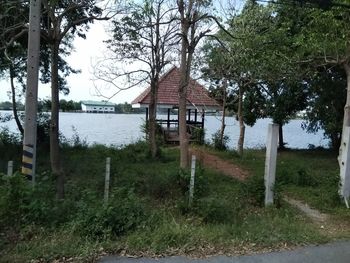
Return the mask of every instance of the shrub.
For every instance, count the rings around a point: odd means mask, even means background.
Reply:
[[[237,223],[240,219],[240,212],[242,207],[242,203],[236,202],[232,204],[231,200],[222,199],[222,198],[211,197],[207,198],[199,199],[196,203],[196,205],[194,209],[195,213],[201,217],[205,223]]]
[[[297,172],[297,182],[296,182],[298,186],[317,186],[318,184],[318,183],[317,179],[304,169],[299,169]]]
[[[117,189],[112,193],[108,205],[104,206],[98,201],[95,206],[91,206],[79,212],[77,222],[78,230],[81,234],[89,237],[93,239],[103,239],[107,237],[113,237],[122,235],[137,228],[145,218],[145,210],[141,201],[132,191],[121,188],[122,189]]]
[[[129,162],[142,162],[148,160],[149,160],[150,155],[149,154],[149,148],[147,142],[139,141],[139,142],[125,146],[119,153],[120,158]]]
[[[229,137],[226,135],[223,136],[222,141],[221,138],[221,134],[219,129],[218,131],[213,134],[212,137],[212,145],[215,149],[222,150],[226,150],[228,148],[227,145],[229,141]]]
[[[156,142],[158,147],[164,144],[164,137],[163,130],[161,124],[157,123],[156,124]],[[141,130],[144,134],[144,137],[147,142],[149,139],[149,121],[145,121],[142,125],[141,123]],[[159,148],[158,151],[160,150]]]
[[[204,144],[205,132],[205,130],[199,127],[194,127],[191,131],[191,139],[193,139],[197,144],[202,145]]]
[[[62,138],[62,140],[63,146],[76,148],[80,149],[84,149],[88,147],[88,143],[87,143],[86,139],[81,139],[78,133],[76,128],[73,126],[72,125],[73,134],[71,138],[70,139],[64,138]]]
[[[25,214],[25,210],[26,204],[28,200],[30,189],[26,180],[22,175],[16,173],[10,177],[0,174],[0,226],[5,227],[11,226],[12,227],[17,228],[23,220]]]
[[[20,134],[16,133],[10,132],[8,128],[6,127],[4,128],[3,126],[0,131],[0,145],[6,145],[4,146],[11,145],[19,145],[23,142],[22,141]]]
[[[11,177],[3,176],[1,177],[0,190],[0,225],[7,227],[18,227],[24,225],[34,224],[44,226],[56,226],[69,221],[76,211],[74,202],[69,200],[57,200],[55,197],[55,190],[54,183],[48,177],[43,181],[39,174],[36,179],[36,183],[35,188],[22,174],[17,173]]]
[[[179,190],[176,186],[177,180],[177,176],[176,169],[174,173],[171,169],[170,171],[166,171],[161,173],[156,171],[154,173],[147,175],[147,179],[143,180],[145,176],[142,176],[142,180],[140,181],[138,186],[141,190],[141,193],[146,194],[156,199],[164,199],[172,197],[177,194]]]
[[[242,190],[241,188],[242,194],[246,199],[251,201],[253,205],[259,206],[263,206],[264,205],[265,197],[265,186],[264,177],[255,175],[254,176],[248,177],[248,178],[243,185]],[[281,183],[276,180],[273,191],[274,191],[274,204],[278,207],[280,206],[281,200]]]

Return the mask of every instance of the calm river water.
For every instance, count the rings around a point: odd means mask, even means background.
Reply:
[[[146,117],[141,114],[102,114],[80,113],[60,113],[60,129],[63,135],[69,138],[73,136],[75,128],[81,139],[85,139],[90,144],[94,143],[119,146],[129,144],[137,141],[143,137],[140,127]],[[317,146],[327,147],[328,141],[322,137],[324,132],[320,131],[316,134],[307,134],[301,127],[302,120],[293,120],[284,126],[284,139],[288,147],[293,148],[306,148],[311,144]],[[245,148],[259,148],[264,147],[266,141],[267,125],[272,121],[269,119],[261,119],[252,127],[246,126]],[[239,126],[234,117],[228,117],[226,120],[227,125],[225,134],[230,137],[229,145],[231,149],[236,147],[239,134]],[[216,132],[220,126],[220,117],[211,116],[207,116],[205,120],[206,140],[210,142],[212,134]],[[0,123],[0,127],[6,126],[12,131],[16,132],[16,126],[14,120],[6,123]],[[0,111],[1,115],[2,114],[11,112]]]

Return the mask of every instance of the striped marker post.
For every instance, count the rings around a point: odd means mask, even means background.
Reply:
[[[22,174],[23,174],[28,178],[26,179],[32,180],[34,176],[34,169],[33,169],[35,164],[34,153],[34,146],[32,145],[25,145],[23,146],[22,165]]]
[[[29,21],[28,40],[27,63],[27,84],[25,102],[25,112],[24,129],[23,144],[22,167],[22,173],[34,183],[35,177],[36,145],[37,119],[38,84],[39,66],[40,58],[40,30],[41,8],[41,0],[30,0]]]

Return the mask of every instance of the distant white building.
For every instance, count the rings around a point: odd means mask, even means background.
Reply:
[[[102,101],[81,101],[81,107],[83,112],[98,113],[114,113],[115,111],[115,104],[110,102]]]

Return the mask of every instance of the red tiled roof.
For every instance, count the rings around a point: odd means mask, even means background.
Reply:
[[[157,105],[167,105],[178,106],[179,102],[178,89],[180,81],[180,70],[176,67],[174,67],[166,73],[160,78],[159,82],[159,86],[157,96]],[[196,81],[190,78],[190,83],[187,92],[187,105],[191,106],[200,107],[213,107],[217,108],[221,106],[216,102],[216,100],[210,97],[208,91],[201,85]],[[137,98],[133,100],[131,104],[144,104],[148,105],[150,102],[150,88],[148,88],[140,94]]]

